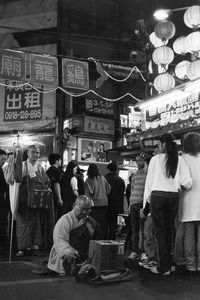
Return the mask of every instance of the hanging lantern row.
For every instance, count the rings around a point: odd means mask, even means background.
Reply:
[[[198,31],[196,31],[191,33],[186,37],[181,37],[175,40],[173,44],[173,50],[178,54],[184,54],[189,53],[196,52],[200,51],[200,32]]]
[[[187,79],[188,77],[188,69],[191,64],[191,62],[186,60],[185,60],[181,62],[176,65],[175,69],[175,73],[176,77],[183,80],[183,79]]]

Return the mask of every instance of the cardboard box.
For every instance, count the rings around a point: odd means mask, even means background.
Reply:
[[[121,269],[125,266],[123,265],[124,257],[124,242],[119,242],[111,240],[98,240],[100,241],[95,240],[91,240],[90,242],[89,249],[89,258],[93,258],[91,264],[95,267],[100,271],[105,270],[112,270]]]

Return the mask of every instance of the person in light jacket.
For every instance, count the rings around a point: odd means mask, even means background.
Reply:
[[[104,176],[100,175],[99,170],[97,165],[93,163],[91,163],[88,168],[87,174],[88,176],[85,182],[85,194],[92,199],[94,203],[94,207],[92,209],[92,217],[99,223],[102,237],[106,240],[108,228],[107,222],[108,204],[108,197],[110,193],[111,189],[111,188]]]
[[[161,153],[153,157],[150,162],[145,185],[144,196],[144,201],[150,202],[150,209],[152,218],[155,228],[155,233],[158,244],[158,250],[159,254],[158,265],[152,268],[151,271],[156,274],[170,275],[172,263],[171,251],[172,251],[174,223],[179,205],[179,192],[183,186],[188,191],[192,186],[192,178],[188,167],[183,158],[178,156],[178,150],[173,135],[166,133],[160,137],[160,146]]]
[[[193,182],[191,190],[187,191],[183,191],[180,201],[179,216],[179,221],[184,225],[183,238],[183,250],[185,258],[186,269],[192,274],[197,271],[200,271],[200,203],[199,199],[200,195],[200,140],[200,134],[195,132],[191,132],[186,134],[183,140],[183,153],[182,158],[184,159],[190,170]]]

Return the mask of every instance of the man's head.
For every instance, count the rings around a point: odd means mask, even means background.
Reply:
[[[137,155],[139,156],[136,156],[136,163],[138,167],[138,169],[143,169],[145,165],[144,157],[141,156],[141,155]]]
[[[40,151],[39,147],[35,145],[32,145],[28,147],[27,155],[29,160],[32,164],[35,164],[38,159],[40,155]]]
[[[73,210],[75,214],[78,219],[81,219],[85,217],[90,214],[92,206],[94,205],[92,200],[85,195],[79,195],[76,199],[75,204]]]
[[[107,165],[107,169],[111,172],[116,172],[117,171],[117,167],[116,163],[110,163]]]
[[[49,162],[51,166],[54,165],[57,167],[61,167],[61,165],[62,163],[60,154],[56,153],[51,153],[48,158]]]
[[[0,149],[0,166],[1,168],[4,164],[7,158],[7,156],[6,152],[2,149]]]

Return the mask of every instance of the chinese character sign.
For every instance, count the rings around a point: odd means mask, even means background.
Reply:
[[[89,78],[88,63],[86,62],[79,61],[62,58],[62,83],[63,87],[75,89],[88,90],[89,88]]]
[[[30,68],[30,79],[31,83],[41,84],[46,85],[58,85],[58,65],[57,58],[53,57],[38,55],[33,54],[31,55]]]
[[[85,108],[87,112],[95,114],[110,115],[114,115],[114,103],[112,102],[98,99],[92,100],[94,99],[85,99]]]
[[[115,131],[114,124],[114,120],[99,118],[86,116],[84,120],[84,131],[86,132],[102,134],[110,135],[114,135]]]
[[[0,50],[0,78],[14,80],[20,81],[24,81],[25,79],[25,54],[22,52],[13,51],[7,50]]]
[[[4,118],[4,122],[18,121],[37,120],[41,120],[42,118],[43,96],[43,94],[33,89],[32,87],[28,86],[24,86],[20,88],[17,88],[5,87],[5,99]]]

